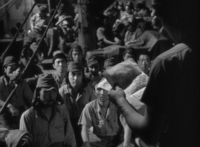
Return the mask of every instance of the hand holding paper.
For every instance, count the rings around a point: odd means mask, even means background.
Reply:
[[[141,98],[148,81],[148,76],[141,71],[138,66],[135,62],[129,61],[128,60],[123,62],[122,62],[112,67],[105,72],[104,75],[107,80],[107,81],[114,89],[111,90],[109,95],[112,102],[116,104],[121,104],[123,101],[123,99],[127,99],[129,103],[137,109],[138,109],[142,108],[144,104],[140,102],[140,100]]]
[[[111,101],[115,104],[119,102],[120,102],[120,98],[121,100],[126,98],[125,94],[123,90],[124,89],[119,88],[121,87],[116,86],[116,87],[113,88],[115,89],[111,89],[109,93],[109,97]]]
[[[142,72],[136,63],[129,60],[122,62],[116,65],[111,68],[110,68],[103,74],[104,76],[111,85],[113,87],[115,84],[121,87],[122,89],[126,89],[138,75],[140,75]]]

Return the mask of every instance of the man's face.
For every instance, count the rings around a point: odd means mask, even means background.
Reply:
[[[74,13],[77,14],[78,12],[78,6],[75,6],[74,9]]]
[[[129,53],[126,53],[123,58],[124,60],[125,61],[129,59],[133,59],[133,55]]]
[[[128,10],[129,12],[129,6],[127,4],[125,8],[127,12]]]
[[[54,69],[56,69],[57,72],[62,73],[66,72],[67,70],[67,64],[66,60],[61,58],[57,58],[57,60],[56,58],[53,65]]]
[[[131,33],[133,30],[133,28],[131,24],[128,24],[128,28],[127,28]]]
[[[99,71],[99,64],[97,63],[98,64],[94,64],[90,66],[88,66],[89,71],[93,76],[97,76]]]
[[[150,59],[148,55],[140,55],[138,61],[138,65],[141,70],[145,73],[147,73],[150,67]]]
[[[104,103],[108,101],[109,101],[108,93],[109,92],[105,90],[96,86],[95,87],[95,93],[97,97],[97,100],[98,98],[99,102]]]
[[[18,64],[13,64],[15,65],[10,65],[4,68],[4,71],[6,75],[11,79],[9,80],[14,80],[15,79],[21,74],[21,70]]]
[[[62,25],[63,28],[67,30],[68,28],[69,23],[68,22],[67,20],[64,20],[61,25]]]
[[[74,88],[75,87],[77,87],[81,85],[83,77],[83,73],[81,71],[77,71],[75,72],[69,72],[68,78],[71,86]]]
[[[74,62],[81,63],[82,61],[82,53],[78,51],[72,51],[72,57]]]
[[[57,89],[55,89],[55,88],[50,90],[45,88],[42,88],[40,91],[40,99],[43,104],[47,107],[49,107],[53,105],[54,105],[55,101],[56,101],[57,93]]]
[[[122,6],[120,5],[119,4],[118,9],[122,11]]]

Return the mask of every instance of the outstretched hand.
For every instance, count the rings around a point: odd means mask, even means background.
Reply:
[[[111,90],[109,93],[109,97],[111,101],[115,104],[117,104],[118,103],[120,99],[125,99],[126,97],[124,92],[123,89],[119,88],[121,87],[116,86],[112,89]]]

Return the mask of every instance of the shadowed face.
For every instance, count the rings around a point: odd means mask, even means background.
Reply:
[[[126,53],[123,58],[124,60],[125,61],[129,59],[133,59],[133,55],[129,53]]]
[[[75,72],[69,72],[68,77],[70,84],[73,88],[78,87],[82,84],[83,74],[81,71],[77,71]]]
[[[47,88],[49,89],[45,88],[41,88],[40,93],[40,99],[43,104],[47,107],[49,107],[53,105],[55,103],[57,95],[57,89],[55,88],[49,88],[51,89]]]
[[[100,69],[99,64],[94,64],[90,66],[88,66],[89,73],[90,72],[92,75],[97,76],[98,75],[99,69],[99,67]]]
[[[144,73],[148,73],[150,66],[150,59],[148,55],[140,55],[138,61],[138,65],[140,68]]]
[[[10,65],[4,68],[4,71],[6,75],[11,79],[9,80],[13,80],[18,77],[21,72],[21,70],[18,64],[12,64],[14,65]]]
[[[82,61],[82,53],[78,51],[72,51],[72,57],[74,62],[81,63]]]
[[[56,69],[57,72],[62,73],[66,72],[67,70],[67,64],[66,60],[61,58],[57,58],[57,60],[56,58],[53,65],[54,69]]]

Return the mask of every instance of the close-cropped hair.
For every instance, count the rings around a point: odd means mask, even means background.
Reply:
[[[151,57],[149,52],[148,51],[145,51],[138,53],[136,58],[138,62],[140,55],[147,55],[149,58],[151,62]]]
[[[55,60],[59,58],[64,59],[65,59],[67,63],[67,59],[66,55],[62,53],[59,53],[57,54],[53,57],[52,64],[54,64]]]

